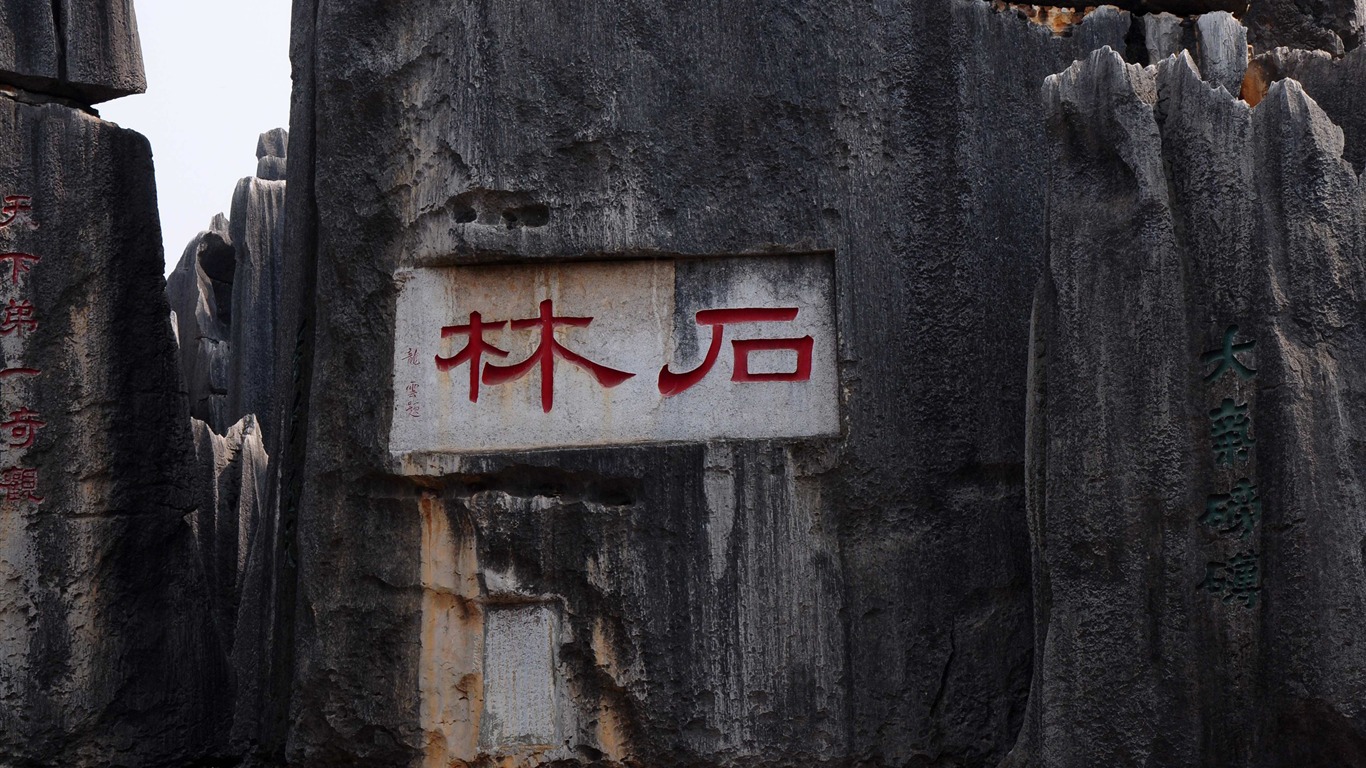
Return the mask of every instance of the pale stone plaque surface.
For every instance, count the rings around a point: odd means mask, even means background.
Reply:
[[[488,610],[485,621],[484,672],[484,706],[481,724],[480,742],[486,749],[517,745],[557,745],[560,741],[556,717],[556,704],[554,616],[550,607],[542,604],[523,607],[505,607]]]
[[[811,255],[588,262],[533,265],[424,268],[399,273],[394,369],[394,406],[389,450],[396,456],[426,452],[471,452],[676,441],[791,438],[838,434],[839,428],[832,256]]]

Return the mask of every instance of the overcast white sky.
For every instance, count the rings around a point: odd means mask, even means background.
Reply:
[[[237,179],[255,174],[255,151],[258,134],[275,127],[288,127],[290,76],[288,56],[290,0],[136,0],[135,5],[146,69],[147,93],[97,105],[102,117],[147,136],[153,151],[168,273],[191,238],[207,226],[214,213],[227,213]]]

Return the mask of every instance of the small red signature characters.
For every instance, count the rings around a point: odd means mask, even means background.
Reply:
[[[32,254],[15,252],[0,253],[0,264],[7,261],[11,263],[11,285],[19,285],[21,275],[30,271],[32,265],[40,261],[40,257]]]
[[[735,382],[796,381],[808,381],[811,375],[814,339],[808,335],[802,337],[766,339],[745,339],[732,341],[734,359],[731,380]],[[701,364],[693,370],[676,374],[666,365],[659,371],[658,390],[666,397],[671,397],[682,393],[702,380],[717,362],[722,347],[725,326],[731,324],[762,322],[786,322],[796,319],[799,308],[732,308],[703,310],[696,313],[695,319],[698,326],[711,326],[712,332],[709,348]],[[791,372],[763,373],[750,372],[749,355],[754,351],[785,351],[797,353],[796,369]]]
[[[45,422],[40,420],[39,414],[25,407],[21,407],[18,411],[10,412],[8,421],[0,422],[0,430],[9,430],[9,448],[20,449],[30,447],[34,442],[40,428],[46,426]]]
[[[22,496],[26,500],[41,504],[45,500],[37,495],[39,477],[37,468],[9,467],[0,472],[0,494],[8,500],[16,500]]]
[[[11,195],[0,198],[0,228],[6,228],[16,221],[26,217],[33,210],[31,196],[25,195]]]
[[[554,359],[560,358],[585,370],[601,385],[608,388],[614,387],[636,375],[594,362],[568,349],[554,337],[556,327],[586,327],[593,321],[591,317],[554,316],[553,302],[548,299],[539,303],[539,317],[507,321],[485,322],[478,312],[471,312],[469,323],[455,326],[447,326],[442,329],[442,337],[463,334],[470,339],[465,348],[451,358],[436,357],[437,368],[443,372],[463,363],[470,364],[470,401],[477,402],[480,382],[490,385],[502,384],[525,376],[534,368],[539,367],[540,377],[541,403],[544,413],[553,409],[554,375]],[[485,353],[500,358],[509,356],[507,352],[484,341],[484,332],[488,329],[501,329],[509,325],[514,330],[539,329],[539,343],[536,349],[526,360],[510,365],[481,364]]]

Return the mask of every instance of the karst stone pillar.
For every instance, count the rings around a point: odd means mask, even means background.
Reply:
[[[202,571],[190,537],[192,443],[162,279],[163,266],[150,147],[140,135],[100,120],[87,106],[96,99],[141,89],[142,72],[136,49],[118,47],[135,38],[130,3],[6,3],[0,6],[0,33],[16,43],[0,50],[39,57],[0,64],[0,411],[0,738],[0,763],[8,765],[185,765],[216,754],[226,732],[228,666],[209,622]],[[54,23],[59,31],[55,64],[45,57]]]
[[[940,0],[883,10],[778,1],[738,7],[657,3],[296,3],[284,300],[277,339],[280,422],[265,425],[279,490],[281,579],[274,681],[260,740],[302,766],[341,760],[441,766],[499,759],[698,765],[999,760],[1014,742],[1027,700],[1032,642],[1023,460],[1029,306],[1045,248],[1042,79],[1100,45],[1123,46],[1131,18],[1113,9],[1078,14],[1066,34],[986,3]]]
[[[1366,584],[1361,572],[1366,471],[1362,462],[1364,329],[1361,294],[1366,276],[1366,203],[1358,172],[1344,156],[1344,133],[1294,79],[1274,83],[1255,107],[1207,86],[1185,53],[1144,69],[1108,50],[1095,53],[1047,81],[1044,91],[1055,168],[1049,185],[1050,249],[1036,307],[1030,399],[1030,514],[1035,556],[1036,672],[1018,763],[1057,766],[1116,764],[1288,766],[1357,764],[1366,759],[1366,718],[1361,709],[1366,652],[1357,639],[1366,617]],[[1320,94],[1341,105],[1331,77],[1318,79]]]

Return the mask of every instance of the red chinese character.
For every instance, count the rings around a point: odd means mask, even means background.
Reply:
[[[20,300],[10,299],[4,310],[3,320],[0,320],[0,334],[7,335],[17,332],[22,335],[37,328],[39,324],[34,317],[35,307],[29,300]]]
[[[26,214],[32,211],[31,196],[23,195],[11,195],[4,197],[0,207],[0,228],[7,227],[22,214]]]
[[[419,403],[410,400],[405,406],[405,413],[413,418],[419,418],[421,415],[421,407]]]
[[[470,385],[469,398],[472,403],[478,400],[482,356],[487,353],[500,357],[506,357],[508,353],[491,345],[484,341],[483,334],[485,328],[501,329],[507,325],[507,321],[488,324],[484,323],[479,312],[471,312],[469,324],[443,327],[441,333],[443,338],[465,333],[470,340],[465,348],[452,357],[444,358],[438,355],[435,359],[438,371],[447,371],[456,366],[468,362],[470,366],[469,381]]]
[[[38,369],[22,367],[16,367],[12,368],[7,368],[0,370],[0,378],[19,375],[34,376],[40,375],[41,371]]]
[[[0,422],[0,430],[10,430],[10,448],[26,448],[32,445],[36,438],[38,429],[47,425],[38,419],[39,414],[26,408],[22,408],[9,414],[9,421]]]
[[[405,356],[406,360],[409,365],[417,366],[420,365],[419,354],[419,349],[410,347],[406,351]]]
[[[636,374],[617,370],[591,361],[567,349],[555,339],[554,330],[557,326],[586,327],[592,322],[592,317],[557,317],[553,315],[552,301],[548,299],[541,302],[539,317],[512,321],[512,329],[540,328],[540,342],[535,352],[523,362],[508,366],[485,365],[483,380],[485,384],[498,384],[513,380],[525,375],[535,366],[540,365],[541,402],[544,412],[549,412],[553,407],[554,358],[559,357],[586,370],[600,385],[611,388],[631,378]]]
[[[810,379],[814,340],[810,335],[797,338],[737,340],[732,342],[734,361],[731,380],[736,382],[803,381]],[[660,371],[658,382],[659,391],[666,397],[677,395],[701,381],[716,363],[721,350],[725,325],[735,323],[792,321],[800,310],[796,308],[735,308],[698,311],[695,316],[697,325],[712,325],[711,342],[705,357],[699,367],[684,373],[673,373],[666,364]],[[752,351],[787,350],[797,353],[796,370],[788,373],[754,373],[749,370],[749,355]]]
[[[20,281],[20,275],[30,271],[31,265],[40,261],[40,257],[30,254],[13,252],[11,253],[0,253],[0,263],[7,261],[11,261],[11,279],[12,285],[18,285]]]
[[[8,499],[12,499],[22,494],[27,500],[39,503],[43,502],[43,498],[36,495],[38,483],[38,470],[34,468],[9,467],[0,472],[0,495],[4,495]]]
[[[417,398],[419,391],[419,385],[417,381],[412,381],[406,386],[405,390],[409,398]]]

